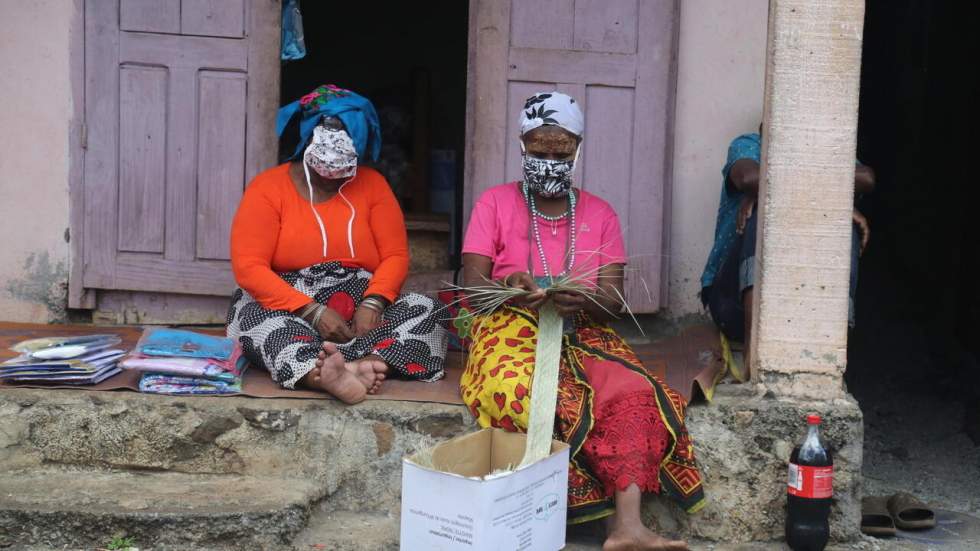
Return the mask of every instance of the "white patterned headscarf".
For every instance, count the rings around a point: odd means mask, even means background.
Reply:
[[[520,120],[520,131],[522,136],[534,129],[544,125],[555,125],[581,138],[584,132],[585,122],[583,114],[576,101],[568,95],[554,91],[538,93],[528,98],[521,113]]]

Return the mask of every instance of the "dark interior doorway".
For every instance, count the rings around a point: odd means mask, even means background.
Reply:
[[[871,243],[860,263],[856,326],[850,337],[847,383],[866,415],[866,468],[901,468],[931,453],[940,472],[944,456],[964,453],[980,443],[980,273],[979,179],[973,167],[978,140],[980,34],[976,33],[977,2],[918,0],[868,0],[865,23],[858,154],[861,161],[875,168],[878,185],[874,194],[859,200],[858,207],[868,216],[872,231]],[[980,474],[980,457],[974,453],[967,475],[975,480]],[[944,479],[959,476],[948,470],[934,474]],[[963,491],[977,491],[976,482]]]
[[[468,28],[468,2],[457,0],[434,0],[423,2],[329,2],[306,0],[301,5],[307,55],[304,59],[282,63],[280,103],[290,103],[321,84],[332,83],[355,91],[371,99],[378,111],[383,133],[383,147],[380,161],[373,165],[385,175],[402,204],[408,218],[431,229],[433,221],[442,221],[458,236],[461,205],[465,128]],[[282,143],[280,151],[292,151],[288,144]],[[456,241],[451,238],[448,243],[452,252]]]

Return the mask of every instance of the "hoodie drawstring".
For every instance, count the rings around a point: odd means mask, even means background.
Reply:
[[[319,227],[322,243],[322,257],[327,258],[328,244],[327,237],[322,219],[316,209],[313,198],[313,190],[308,166],[304,154],[303,164],[306,181],[308,188],[310,205]],[[352,259],[356,257],[352,235],[353,225],[356,215],[356,210],[353,205],[342,192],[343,188],[353,180],[356,176],[356,169],[355,174],[341,185],[338,190],[338,194],[350,208],[351,212],[347,227],[347,236],[350,253]]]

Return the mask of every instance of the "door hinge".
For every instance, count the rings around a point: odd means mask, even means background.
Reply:
[[[80,144],[82,149],[87,149],[87,124],[82,123],[80,129]]]

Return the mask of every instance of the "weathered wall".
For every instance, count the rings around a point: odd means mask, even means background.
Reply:
[[[69,73],[70,27],[76,3],[68,0],[40,0],[28,3],[8,2],[0,3],[0,63],[5,75],[0,81],[0,175],[0,230],[6,241],[0,266],[0,320],[49,321],[63,316],[69,262],[68,219],[69,126],[73,107]],[[675,317],[700,311],[698,279],[711,241],[720,183],[719,173],[730,138],[755,128],[761,116],[767,9],[767,0],[720,2],[713,0],[683,0],[681,18],[670,239],[670,294],[666,316]],[[37,30],[44,28],[44,40],[36,40]]]
[[[756,130],[762,115],[768,4],[767,0],[740,0],[736,2],[720,2],[716,0],[682,0],[680,26],[670,239],[670,288],[667,315],[673,317],[698,312],[701,308],[697,295],[700,289],[699,280],[712,241],[721,183],[720,171],[725,160],[728,143],[739,134]]]
[[[3,2],[0,6],[0,66],[4,75],[0,80],[0,230],[3,241],[0,263],[0,320],[47,322],[62,318],[67,301],[69,203],[68,194],[69,168],[68,143],[72,104],[69,67],[70,31],[75,5],[71,0],[34,0],[30,2]]]

